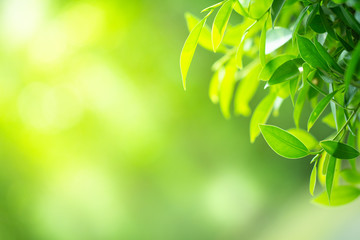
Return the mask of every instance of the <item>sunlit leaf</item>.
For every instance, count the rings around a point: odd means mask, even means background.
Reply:
[[[213,10],[221,6],[224,2],[225,1],[220,1],[222,2],[219,2],[206,8],[201,11],[201,13],[208,11]]]
[[[236,91],[234,103],[235,112],[236,114],[240,114],[245,116],[249,116],[251,112],[249,105],[250,100],[251,100],[255,93],[259,84],[259,79],[258,81],[257,74],[261,68],[262,67],[258,64],[253,67],[253,68],[240,82],[238,87]]]
[[[211,39],[211,31],[209,27],[205,24],[204,25],[198,40],[198,44],[204,48],[211,51],[213,50]],[[186,13],[185,16],[187,23],[187,25],[188,27],[190,33],[201,20],[189,13]],[[220,45],[217,51],[220,52],[225,52],[226,50],[226,48],[222,45]]]
[[[329,70],[329,68],[326,62],[319,53],[314,44],[308,39],[299,35],[297,35],[298,46],[300,55],[302,58],[314,68],[319,68],[323,69],[327,71]]]
[[[203,20],[202,20],[193,28],[185,42],[181,53],[180,60],[180,65],[184,89],[186,89],[186,79],[189,68],[196,48],[197,46],[200,35],[207,18],[206,16]]]
[[[325,117],[322,118],[322,122],[329,126],[330,127],[336,129],[336,124],[333,116],[332,113],[327,114]]]
[[[316,183],[316,178],[317,168],[317,164],[315,163],[312,170],[310,177],[309,190],[310,194],[313,196],[314,191]]]
[[[320,147],[319,143],[313,135],[306,131],[302,129],[298,128],[292,128],[294,129],[290,129],[287,131],[299,139],[300,141],[304,143],[308,150],[316,150],[320,149]]]
[[[225,31],[227,25],[235,2],[232,0],[227,0],[221,7],[216,15],[213,23],[211,35],[213,49],[215,53],[216,51],[220,45],[224,35]]]
[[[344,205],[353,201],[360,195],[360,190],[352,186],[336,186],[332,191],[330,202],[327,196],[327,193],[325,192],[322,193],[313,200],[313,202],[323,205],[330,206],[337,206]]]
[[[251,118],[250,125],[250,142],[254,142],[257,137],[260,133],[259,124],[263,124],[266,123],[266,122],[269,117],[273,107],[276,98],[276,94],[274,92],[270,92],[258,105],[255,110]]]
[[[218,103],[219,99],[219,94],[220,86],[221,82],[224,69],[222,68],[220,69],[214,73],[212,78],[210,82],[209,91],[209,97],[214,104]]]
[[[260,125],[261,132],[269,146],[278,154],[283,157],[292,159],[305,157],[309,154],[309,150],[307,148],[300,140],[293,135],[282,129],[275,126],[269,125]]]
[[[225,118],[230,118],[230,107],[233,96],[234,89],[235,83],[235,74],[237,70],[237,68],[235,64],[235,61],[233,59],[226,65],[225,70],[225,74],[223,79],[221,83],[219,96],[220,106],[222,113]]]
[[[295,95],[298,89],[299,83],[301,80],[302,75],[299,74],[298,77],[293,77],[295,78],[290,79],[289,83],[290,93],[291,99],[294,106],[295,100]]]
[[[357,150],[350,146],[346,144],[340,142],[328,140],[324,141],[321,141],[320,144],[323,149],[331,155],[336,158],[344,159],[348,159],[355,158],[358,156],[359,156],[359,152]]]
[[[282,46],[290,40],[292,36],[292,32],[289,29],[281,27],[276,27],[272,29],[270,29],[268,30],[266,36],[266,41],[265,54],[268,54],[274,51]]]
[[[326,189],[329,201],[331,198],[331,194],[333,183],[335,172],[336,162],[336,158],[334,156],[330,156],[328,165],[326,173]]]
[[[268,62],[262,69],[259,75],[259,79],[262,80],[268,81],[273,74],[277,68],[287,61],[295,58],[295,56],[291,55],[280,55],[276,57]]]
[[[249,16],[255,19],[260,19],[266,12],[271,7],[273,0],[252,0],[250,1],[249,10]]]
[[[335,91],[329,94],[321,100],[313,110],[308,120],[307,128],[308,132],[320,116],[321,114],[325,109],[331,100],[337,92],[338,91]]]

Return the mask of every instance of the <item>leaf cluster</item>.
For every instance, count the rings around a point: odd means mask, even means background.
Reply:
[[[213,76],[210,82],[209,97],[214,104],[219,103],[221,111],[225,118],[230,118],[233,109],[236,115],[251,116],[250,127],[250,141],[254,142],[261,133],[268,144],[277,154],[289,159],[302,158],[312,155],[313,169],[310,176],[310,192],[313,196],[317,180],[325,189],[313,201],[325,205],[343,205],[355,199],[360,195],[360,190],[357,185],[360,181],[360,174],[356,167],[356,159],[359,155],[360,141],[359,107],[360,103],[360,2],[351,0],[304,0],[300,1],[288,0],[224,0],[203,10],[206,15],[201,20],[189,13],[185,15],[190,33],[184,44],[180,59],[180,65],[184,89],[186,88],[186,78],[197,44],[212,52],[218,52],[223,55],[212,65]],[[277,115],[280,106],[287,99],[293,103],[293,117],[295,128],[286,130],[267,124],[270,114]],[[319,119],[333,129],[333,133],[325,139],[318,141],[309,131],[318,125]],[[264,82],[267,94],[252,111],[249,104],[262,82]],[[306,131],[300,128],[300,119],[306,102],[310,103],[312,111],[308,119]],[[230,17],[235,14],[239,15],[240,22],[234,26],[230,24]],[[206,23],[211,16],[213,20],[210,28]],[[330,108],[329,114],[325,114],[327,108]]]

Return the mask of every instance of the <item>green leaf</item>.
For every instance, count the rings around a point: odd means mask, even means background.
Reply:
[[[259,75],[259,79],[262,80],[268,81],[273,74],[277,68],[287,61],[295,58],[295,56],[291,55],[280,55],[271,60],[264,66]]]
[[[219,98],[220,104],[220,108],[224,117],[228,119],[229,117],[230,119],[230,106],[232,99],[234,90],[235,82],[235,74],[237,70],[237,68],[234,59],[231,59],[225,68],[225,75],[223,79],[221,84]]]
[[[340,172],[341,177],[347,182],[351,184],[359,184],[360,182],[360,173],[353,169],[345,169]]]
[[[281,65],[279,68],[277,68],[271,77],[268,82],[269,85],[272,85],[284,82],[294,78],[297,78],[299,74],[299,70],[294,61],[290,60]]]
[[[186,90],[186,79],[189,68],[196,48],[198,43],[199,38],[202,30],[205,24],[207,17],[207,16],[203,19],[193,28],[185,42],[181,53],[180,60],[180,65],[184,89]]]
[[[330,206],[338,206],[346,204],[351,202],[357,198],[360,194],[360,190],[352,186],[338,186],[333,188],[330,204],[326,192],[324,192],[314,199],[313,202],[323,205]]]
[[[298,128],[292,128],[294,129],[290,129],[287,131],[296,137],[302,142],[304,143],[308,150],[316,150],[320,149],[320,147],[319,143],[315,137],[313,135],[306,131],[302,129]]]
[[[304,17],[305,17],[307,11],[309,7],[308,6],[304,8],[303,8],[295,22],[294,26],[295,26],[292,33],[292,41],[293,45],[294,45],[296,38],[296,36],[298,32]]]
[[[273,0],[252,0],[250,1],[249,10],[249,14],[251,18],[255,19],[259,19],[265,14],[267,10],[271,7]]]
[[[314,3],[313,8],[310,13],[306,21],[305,26],[305,30],[307,30],[309,25],[310,25],[310,23],[314,18],[319,9],[319,4],[315,4]]]
[[[299,35],[297,35],[298,45],[299,52],[301,57],[314,68],[320,68],[326,70],[324,71],[329,71],[329,68],[326,62],[322,57],[318,51],[313,43],[308,39]]]
[[[257,75],[261,67],[260,64],[257,63],[250,71],[240,82],[235,95],[234,106],[235,112],[236,114],[240,114],[245,116],[249,116],[251,112],[249,105],[250,100],[251,100],[255,93],[259,84],[259,80],[257,79]]]
[[[321,20],[324,27],[328,33],[333,39],[337,39],[337,37],[334,30],[332,22],[330,22],[330,21],[325,14],[321,6],[319,9],[319,11]]]
[[[275,126],[269,125],[260,125],[261,132],[269,146],[278,154],[283,157],[292,159],[305,157],[309,154],[309,150],[307,148],[300,140],[293,135],[282,129]]]
[[[208,50],[213,51],[213,49],[211,39],[211,31],[209,27],[205,24],[204,25],[198,40],[198,44],[204,48]],[[185,16],[187,23],[187,25],[188,27],[190,33],[201,20],[189,13],[186,13]],[[225,52],[227,48],[222,45],[220,45],[218,49],[218,52]]]
[[[290,90],[290,94],[293,106],[295,102],[295,95],[298,89],[299,83],[301,80],[302,75],[299,74],[298,77],[296,77],[292,79],[290,79],[289,86]]]
[[[315,41],[315,46],[318,51],[323,58],[327,63],[329,66],[335,70],[340,73],[344,73],[344,71],[337,63],[334,59],[320,43],[316,40]]]
[[[330,156],[328,165],[326,173],[326,189],[328,196],[329,202],[331,198],[331,194],[333,183],[335,173],[336,159],[335,157],[331,156]]]
[[[309,131],[314,124],[317,120],[321,114],[325,109],[331,100],[338,91],[335,91],[329,94],[321,100],[313,110],[308,120],[307,130]]]
[[[307,65],[309,64],[303,64],[303,70],[302,75],[303,87],[301,88],[296,101],[294,108],[293,116],[296,127],[299,128],[299,122],[301,113],[307,96],[310,86],[308,83],[306,79],[310,69],[311,68]]]
[[[245,40],[246,36],[251,28],[258,22],[256,21],[254,21],[244,32],[242,36],[241,40],[236,52],[236,61],[237,65],[240,69],[243,68],[242,60],[243,52],[244,51],[243,47]]]
[[[315,163],[312,170],[310,177],[309,191],[312,196],[313,196],[314,191],[316,183],[316,179],[317,167],[317,163]]]
[[[262,99],[262,100],[257,106],[251,118],[250,125],[250,141],[253,143],[257,137],[260,133],[259,124],[265,124],[268,119],[272,110],[276,98],[276,94],[274,92],[270,92],[266,97]]]
[[[265,63],[265,55],[266,39],[267,23],[267,17],[266,17],[263,28],[261,34],[260,38],[260,42],[259,55],[261,63],[264,67]]]
[[[247,0],[247,4],[246,2],[244,6],[244,1],[240,1],[242,2],[241,4],[239,0],[238,2],[237,0],[234,6],[234,10],[239,14],[245,17],[249,17],[248,13],[246,9],[247,9],[250,1],[248,0]]]
[[[358,34],[360,34],[360,25],[355,18],[353,14],[352,14],[345,8],[341,5],[338,6],[332,9],[332,10],[341,20]]]
[[[282,46],[290,40],[292,36],[292,32],[289,29],[281,27],[276,27],[272,29],[267,30],[266,39],[265,54],[268,54],[274,51]]]
[[[321,141],[320,144],[323,149],[328,153],[334,157],[336,158],[345,159],[349,159],[356,158],[358,155],[359,157],[359,152],[357,150],[350,146],[346,144],[335,141],[327,140],[325,141]]]
[[[214,104],[218,103],[219,99],[219,93],[221,80],[222,80],[220,75],[221,75],[224,70],[225,69],[221,68],[219,70],[214,73],[212,78],[210,82],[209,91],[209,97]]]
[[[220,45],[224,35],[225,31],[227,25],[233,8],[234,2],[233,0],[227,0],[222,6],[215,17],[212,28],[211,36],[213,48],[213,51],[216,52],[216,51]]]
[[[351,56],[351,59],[346,70],[344,79],[345,83],[345,90],[347,93],[350,84],[355,73],[360,60],[360,44],[358,43]]]
[[[276,21],[282,8],[283,7],[286,0],[274,0],[271,7],[272,26],[274,29],[275,23]]]
[[[320,15],[316,14],[309,24],[309,25],[314,32],[319,33],[325,33],[326,31],[326,30],[322,22],[321,17]]]

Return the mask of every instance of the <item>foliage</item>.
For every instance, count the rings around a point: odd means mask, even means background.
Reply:
[[[360,142],[358,138],[360,129],[358,109],[360,105],[360,46],[359,42],[360,32],[360,2],[352,0],[304,0],[300,1],[288,0],[268,0],[264,1],[250,0],[225,0],[203,10],[207,15],[201,20],[187,12],[186,19],[190,33],[184,45],[180,59],[180,64],[184,89],[186,88],[186,78],[193,55],[198,44],[208,50],[221,53],[223,56],[212,65],[214,73],[210,83],[209,96],[213,103],[218,103],[225,118],[230,118],[232,103],[236,115],[250,116],[251,110],[249,104],[263,80],[268,93],[258,104],[251,117],[250,128],[250,141],[253,142],[261,132],[269,146],[278,154],[286,158],[302,158],[310,155],[314,156],[311,161],[313,168],[310,178],[310,193],[313,194],[317,179],[324,186],[325,191],[315,198],[314,202],[326,205],[343,205],[359,197],[360,190],[355,185],[360,183],[360,174],[356,168],[356,159],[359,155]],[[266,124],[271,112],[276,112],[285,99],[291,99],[293,106],[293,118],[296,128],[287,131],[277,127]],[[333,129],[333,134],[319,142],[308,132],[319,122],[319,118]],[[299,128],[301,117],[305,102],[309,102],[313,109],[308,119],[306,131]],[[236,25],[230,25],[229,20],[235,11],[240,22]],[[206,24],[211,15],[215,15],[211,29]],[[332,113],[325,115],[323,113],[329,105]],[[351,167],[341,170],[341,165]]]

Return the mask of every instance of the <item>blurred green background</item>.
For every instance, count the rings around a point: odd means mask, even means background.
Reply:
[[[189,11],[200,17],[199,11],[217,1],[168,0],[113,1],[27,0],[1,0],[0,8],[0,239],[103,240],[114,239],[352,239],[359,234],[358,201],[341,208],[325,208],[311,204],[307,186],[310,173],[309,161],[284,159],[274,154],[261,137],[252,146],[249,142],[249,119],[237,117],[226,120],[221,116],[218,106],[211,104],[206,92],[211,75],[210,66],[218,56],[198,48],[189,73],[188,90],[183,92],[179,67],[179,55],[187,34],[184,12]],[[281,123],[283,127],[293,127],[291,116],[285,114],[291,106],[287,101],[280,111],[280,118],[271,118],[272,122]],[[263,94],[258,91],[257,100]]]

